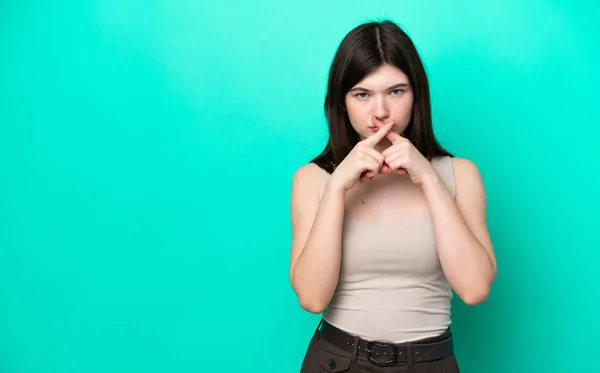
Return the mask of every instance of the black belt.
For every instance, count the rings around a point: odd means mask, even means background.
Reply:
[[[354,353],[355,349],[355,340],[358,340],[357,350],[357,354],[366,358],[374,364],[384,366],[404,363],[410,365],[414,362],[425,362],[440,359],[452,355],[454,352],[452,333],[448,330],[440,336],[419,341],[396,344],[388,341],[380,340],[373,340],[369,341],[358,338],[322,320],[322,325],[320,329],[320,337],[330,343],[346,351]]]

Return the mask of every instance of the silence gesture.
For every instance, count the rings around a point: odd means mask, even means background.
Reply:
[[[369,180],[379,174],[384,164],[385,158],[383,154],[373,148],[385,137],[390,133],[395,124],[395,119],[386,124],[380,123],[379,130],[367,138],[357,143],[332,174],[330,181],[331,182],[347,191],[354,187],[359,180]]]
[[[382,152],[384,158],[384,166],[386,172],[404,173],[409,175],[413,183],[420,186],[436,172],[431,164],[414,146],[408,139],[392,131],[386,131],[386,138],[393,144]],[[372,117],[372,123],[381,129],[377,133],[386,126],[380,121]]]

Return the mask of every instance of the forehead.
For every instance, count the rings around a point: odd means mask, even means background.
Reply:
[[[401,70],[396,67],[391,65],[386,64],[381,66],[365,77],[359,82],[355,85],[362,87],[371,89],[386,88],[390,86],[395,84],[404,83],[408,84],[409,82],[408,76]]]

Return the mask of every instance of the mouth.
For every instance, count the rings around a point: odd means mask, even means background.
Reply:
[[[379,127],[375,125],[370,125],[372,126],[367,127],[367,129],[373,132],[378,132],[378,131],[380,128]],[[390,119],[392,120],[387,120],[384,122],[381,123],[384,125],[384,126],[391,122],[389,121],[393,121],[396,119]]]

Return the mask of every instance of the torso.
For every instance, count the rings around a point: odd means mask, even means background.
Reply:
[[[351,333],[359,335],[366,339],[384,339],[399,343],[433,336],[444,332],[450,324],[450,303],[452,291],[443,274],[437,251],[432,223],[427,202],[420,187],[413,184],[407,175],[386,174],[364,183],[359,183],[347,193],[342,244],[342,261],[337,290],[323,316],[328,322]],[[451,158],[445,157],[432,160],[433,165],[447,185],[453,195],[454,185]],[[324,172],[323,185],[330,175]]]

